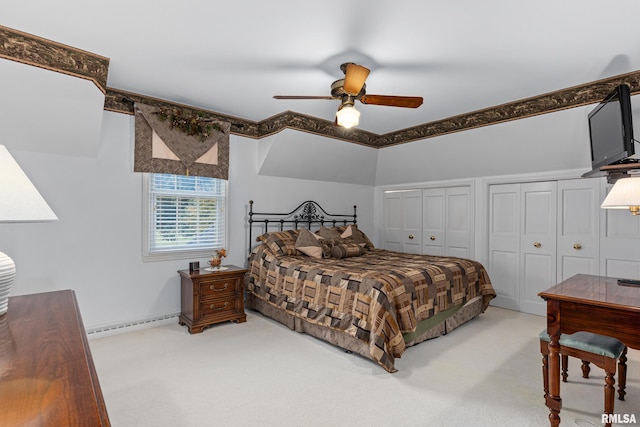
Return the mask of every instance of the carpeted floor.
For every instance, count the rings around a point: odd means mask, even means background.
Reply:
[[[242,324],[228,323],[216,325],[200,334],[190,335],[184,327],[174,324],[91,340],[90,345],[111,421],[113,426],[368,426],[503,426],[516,427],[548,425],[548,411],[544,403],[541,374],[541,359],[537,335],[545,326],[546,318],[490,307],[484,314],[449,334],[408,349],[396,363],[397,373],[389,374],[373,362],[305,335],[294,332],[254,312],[248,312],[248,321]],[[602,370],[593,366],[590,379],[581,378],[580,362],[571,357],[569,383],[560,385],[563,402],[561,426],[601,426],[604,378]],[[640,352],[629,350],[626,402],[615,400],[615,413],[633,414],[640,424]]]

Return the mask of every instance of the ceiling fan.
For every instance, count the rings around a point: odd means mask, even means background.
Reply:
[[[416,108],[423,104],[423,97],[376,95],[367,95],[365,81],[371,71],[367,68],[351,62],[345,63],[340,66],[345,75],[345,79],[339,79],[332,83],[331,88],[331,96],[275,96],[272,98],[279,99],[297,100],[310,99],[333,100],[337,99],[341,100],[341,104],[338,108],[336,115],[336,123],[341,126],[346,128],[350,128],[357,125],[359,121],[360,112],[355,109],[354,101],[358,100],[364,104],[411,108]]]

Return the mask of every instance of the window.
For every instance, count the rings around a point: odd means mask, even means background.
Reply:
[[[144,259],[169,259],[195,257],[209,257],[214,249],[226,246],[226,191],[227,181],[208,177],[161,174],[145,174],[145,193],[146,197],[144,217],[147,223],[143,225],[144,235]]]

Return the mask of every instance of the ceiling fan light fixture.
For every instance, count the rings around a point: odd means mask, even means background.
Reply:
[[[356,110],[356,109],[353,103],[343,103],[339,108],[336,114],[337,124],[342,127],[349,129],[350,128],[358,125],[359,123],[360,112]]]

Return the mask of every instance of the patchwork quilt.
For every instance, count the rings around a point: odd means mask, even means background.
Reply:
[[[449,308],[465,303],[478,296],[482,297],[483,311],[488,307],[490,300],[496,296],[485,268],[479,262],[462,258],[407,254],[372,248],[357,256],[341,258],[316,258],[304,255],[277,254],[264,242],[253,250],[250,257],[247,291],[271,305],[308,322],[343,332],[367,344],[371,358],[388,371],[395,372],[394,360],[402,355],[406,348],[402,333],[415,331],[419,322]]]

